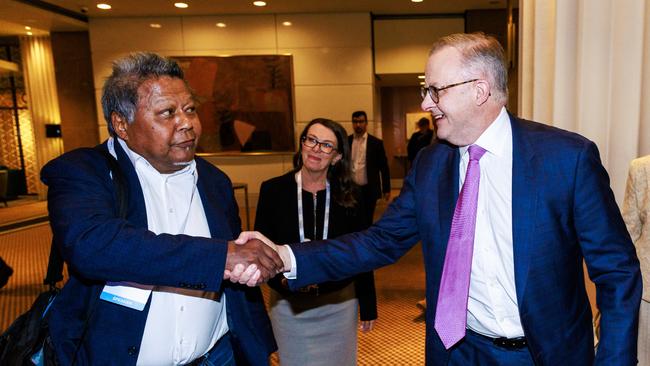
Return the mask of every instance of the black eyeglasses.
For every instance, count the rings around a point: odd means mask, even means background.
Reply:
[[[335,147],[332,143],[325,141],[320,141],[316,138],[311,136],[304,136],[301,138],[301,142],[305,147],[312,148],[316,147],[318,145],[320,151],[326,154],[330,154],[337,149]]]
[[[437,104],[439,101],[439,92],[447,89],[465,84],[479,80],[480,79],[473,79],[465,81],[448,85],[438,88],[434,86],[421,86],[420,92],[422,99],[426,99],[427,93],[431,96],[432,101]]]

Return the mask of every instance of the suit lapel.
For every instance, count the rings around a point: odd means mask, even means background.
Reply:
[[[535,180],[536,161],[534,149],[524,131],[520,120],[510,114],[510,119],[512,128],[513,148],[512,189],[512,220],[513,248],[515,279],[517,298],[520,308],[521,306],[531,259],[531,242],[530,238],[534,231],[535,210],[538,185]]]
[[[119,166],[126,178],[128,183],[128,194],[129,200],[127,216],[129,221],[138,227],[148,227],[148,223],[147,218],[143,192],[133,164],[117,140],[116,138],[113,145],[117,158]]]
[[[198,173],[197,187],[208,223],[211,237],[216,238],[231,238],[239,233],[232,233],[229,227],[230,220],[226,217],[223,210],[218,209],[215,205],[215,203],[229,204],[225,202],[223,197],[218,197],[215,189],[208,189],[208,187],[212,185],[207,185],[205,181],[207,174],[202,163],[199,159],[196,159],[197,175]]]
[[[449,238],[452,220],[459,192],[459,167],[460,157],[458,148],[450,146],[450,151],[447,156],[439,168],[438,183],[438,187],[446,187],[438,189],[439,195],[438,199],[439,207],[439,221],[438,219],[440,238],[440,247],[442,256],[440,269],[442,272],[442,263],[444,263],[444,258]]]

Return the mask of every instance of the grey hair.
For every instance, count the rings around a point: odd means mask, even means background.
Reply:
[[[433,45],[429,53],[429,56],[446,47],[452,47],[458,50],[461,54],[468,73],[473,73],[480,72],[487,76],[491,86],[495,89],[493,94],[499,101],[505,105],[508,99],[507,72],[503,48],[496,38],[487,35],[481,32],[474,33],[460,33],[448,35],[437,40]]]
[[[112,72],[104,84],[102,94],[102,106],[104,117],[107,123],[108,131],[112,138],[116,136],[111,119],[111,114],[116,113],[130,123],[134,122],[138,101],[138,89],[145,81],[165,76],[184,80],[184,74],[177,62],[154,53],[139,52],[130,54],[113,62]]]

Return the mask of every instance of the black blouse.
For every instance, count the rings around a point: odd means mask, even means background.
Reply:
[[[260,232],[276,243],[280,244],[295,243],[299,242],[299,233],[297,187],[294,171],[266,181],[261,185],[255,223],[255,230]],[[348,279],[317,284],[321,293],[341,289],[354,281],[356,296],[359,302],[361,320],[373,320],[377,318],[376,297],[373,272],[367,272]],[[360,204],[353,208],[346,208],[336,203],[332,194],[329,219],[328,238],[333,238],[348,233],[362,230],[364,222],[363,209]],[[322,240],[323,233],[326,193],[325,189],[316,193],[316,223],[314,227],[314,195],[310,192],[303,190],[302,194],[303,208],[303,222],[305,238],[311,240]],[[286,296],[317,296],[310,292],[291,292],[281,281],[285,277],[281,274],[269,281],[269,285],[275,290]],[[361,203],[361,199],[357,196],[357,202]]]

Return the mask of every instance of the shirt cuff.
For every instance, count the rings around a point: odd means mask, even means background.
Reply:
[[[297,265],[295,256],[290,246],[288,245],[284,245],[287,250],[290,256],[291,260],[291,267],[290,271],[282,273],[288,279],[296,279],[297,277]]]

